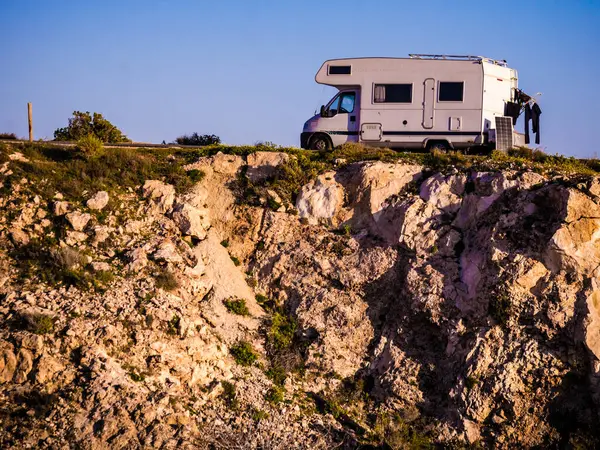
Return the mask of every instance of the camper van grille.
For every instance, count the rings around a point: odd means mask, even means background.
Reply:
[[[409,54],[410,59],[425,59],[444,60],[467,61],[477,61],[486,62],[504,67],[507,67],[507,60],[496,60],[489,58],[481,56],[463,55],[445,55],[423,54]]]

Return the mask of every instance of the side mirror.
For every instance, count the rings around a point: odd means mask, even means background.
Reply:
[[[320,115],[321,117],[325,117],[326,113],[325,106],[323,105],[321,105],[320,110]]]

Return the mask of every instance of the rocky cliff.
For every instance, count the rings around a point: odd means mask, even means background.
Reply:
[[[350,163],[338,160],[295,190],[283,183],[298,156],[274,152],[253,152],[243,156],[219,153],[188,159],[183,169],[192,181],[181,190],[169,175],[143,179],[120,172],[123,182],[99,191],[96,181],[73,188],[52,177],[67,163],[73,183],[101,170],[93,164],[5,147],[0,164],[0,447],[10,448],[425,448],[437,445],[448,448],[592,448],[599,444],[597,427],[600,390],[600,179],[592,176],[553,174],[516,165],[489,171],[451,166],[436,169],[419,163],[370,161]]]

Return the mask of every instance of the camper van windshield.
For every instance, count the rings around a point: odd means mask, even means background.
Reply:
[[[354,111],[355,101],[355,92],[344,92],[339,94],[338,94],[330,104],[328,108],[329,111],[334,114],[343,113],[351,113]]]

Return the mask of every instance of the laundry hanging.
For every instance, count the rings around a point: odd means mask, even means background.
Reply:
[[[536,134],[535,141],[536,144],[540,144],[540,116],[542,112],[541,109],[537,103],[534,103],[531,109],[532,131]]]

